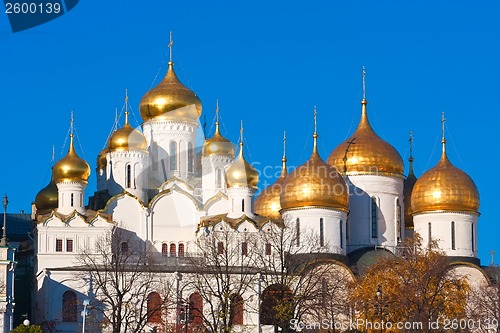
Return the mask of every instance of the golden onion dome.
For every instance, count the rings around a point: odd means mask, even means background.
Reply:
[[[452,165],[447,156],[445,146],[445,141],[443,138],[443,149],[441,158],[437,165],[426,172],[417,180],[413,188],[411,196],[411,210],[413,215],[427,212],[444,211],[478,212],[480,203],[479,192],[473,180],[464,172],[458,168]]]
[[[107,156],[106,156],[108,151],[106,146],[101,152],[100,152],[97,158],[97,168],[100,170],[106,168],[107,164]]]
[[[367,102],[364,97],[362,101],[362,112],[361,119],[357,128],[352,136],[333,150],[327,160],[327,163],[334,167],[338,170],[348,175],[367,174],[404,175],[404,166],[402,158],[395,148],[378,136],[372,128],[369,122],[366,108]]]
[[[35,199],[35,205],[38,211],[49,210],[54,209],[58,207],[58,190],[56,184],[52,178],[48,185],[38,192]]]
[[[128,112],[125,112],[125,125],[121,128],[115,131],[111,136],[108,141],[107,149],[109,152],[120,151],[147,151],[147,143],[146,139],[143,134],[139,131],[133,128],[128,122]]]
[[[197,123],[202,111],[201,101],[195,93],[186,87],[180,82],[175,73],[173,67],[173,62],[169,61],[167,73],[163,80],[155,87],[146,93],[142,98],[140,104],[140,113],[143,120],[147,121],[151,119],[172,120],[177,120],[193,122]]]
[[[285,179],[280,197],[280,203],[283,210],[311,207],[322,207],[340,210],[348,212],[349,193],[347,185],[341,174],[334,168],[322,160],[317,151],[317,135],[315,132],[314,137],[314,145],[313,152],[308,161],[298,167]]]
[[[272,219],[281,219],[280,209],[281,210],[280,198],[282,191],[284,182],[288,174],[287,170],[286,161],[286,157],[282,157],[282,169],[280,177],[272,184],[262,190],[258,197],[256,198],[254,206],[255,213],[262,216]]]
[[[216,124],[216,128],[215,133],[212,138],[205,140],[202,149],[202,156],[208,156],[212,155],[221,156],[234,156],[234,148],[232,143],[227,139],[223,137],[220,133],[219,127],[219,123],[217,120]]]
[[[240,151],[237,157],[226,170],[226,184],[228,188],[241,187],[248,188],[252,188],[256,189],[258,182],[258,173],[245,159],[243,153],[243,141],[240,144]]]
[[[72,133],[70,136],[70,146],[67,155],[57,162],[53,168],[53,179],[56,184],[63,181],[72,182],[82,182],[87,183],[88,179],[90,175],[90,168],[87,162],[79,157],[76,153],[74,147],[74,136]]]

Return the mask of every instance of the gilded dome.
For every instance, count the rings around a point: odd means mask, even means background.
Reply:
[[[259,215],[272,219],[281,219],[280,209],[281,211],[280,196],[282,191],[283,185],[288,173],[287,172],[286,159],[287,158],[283,157],[282,162],[283,162],[281,174],[279,178],[275,182],[264,189],[261,192],[255,201],[254,208],[255,212]]]
[[[58,190],[56,184],[52,178],[48,185],[38,192],[35,199],[35,205],[37,210],[41,211],[46,210],[50,210],[54,209],[58,207]]]
[[[73,133],[70,136],[70,146],[67,155],[57,162],[53,168],[53,179],[56,184],[60,182],[66,181],[71,182],[82,182],[87,183],[88,179],[90,175],[90,168],[87,162],[79,157],[76,153],[74,148],[74,144]]]
[[[441,158],[437,165],[426,172],[416,181],[411,196],[411,210],[413,215],[421,213],[436,211],[457,211],[478,212],[480,203],[479,194],[476,186],[472,179],[464,172],[451,164],[446,153],[444,139],[443,142],[443,150]]]
[[[147,121],[154,118],[158,119],[177,120],[193,122],[197,122],[201,114],[202,110],[201,102],[197,95],[192,91],[184,86],[179,80],[176,75],[173,68],[173,62],[169,61],[167,73],[163,80],[155,87],[146,93],[142,98],[140,104],[140,113],[143,120]]]
[[[102,169],[106,168],[107,163],[107,159],[106,155],[108,151],[107,147],[100,152],[97,158],[97,167],[98,169]]]
[[[361,101],[362,107],[362,112],[361,119],[357,128],[352,136],[333,150],[327,160],[327,163],[334,167],[338,170],[348,175],[365,174],[377,174],[400,175],[404,175],[404,166],[402,158],[395,148],[381,138],[375,133],[370,124],[368,119],[366,107],[367,103],[366,98]]]
[[[317,137],[315,133],[313,153],[308,161],[298,167],[287,177],[283,183],[283,189],[280,196],[280,203],[283,210],[310,207],[323,207],[341,210],[348,211],[349,194],[347,185],[341,174],[334,168],[322,160],[317,151],[316,141]]]
[[[220,133],[219,127],[219,123],[217,120],[216,124],[216,128],[215,133],[212,138],[205,140],[202,149],[202,156],[208,156],[213,155],[222,156],[220,155],[227,156],[234,156],[234,148],[232,143],[227,139],[223,137]]]
[[[240,151],[238,156],[226,170],[226,183],[228,188],[235,187],[245,187],[252,188],[256,189],[258,182],[258,173],[245,159],[243,155],[243,144],[241,141],[240,146]]]
[[[121,128],[115,131],[111,136],[108,141],[107,149],[111,152],[116,151],[143,151],[147,150],[147,143],[146,139],[143,134],[129,125],[128,120],[128,112],[126,112],[125,125]]]

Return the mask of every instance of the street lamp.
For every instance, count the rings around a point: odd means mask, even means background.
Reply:
[[[83,302],[83,312],[82,310],[81,314],[83,318],[82,333],[86,333],[85,332],[86,316],[88,315],[88,311],[87,309],[90,303],[90,301],[89,299],[85,299]]]
[[[376,309],[376,314],[378,314],[379,318],[380,332],[383,332],[383,318],[382,320],[383,313],[382,304],[381,306],[382,300],[382,288],[379,284],[374,298],[376,303],[377,308]]]
[[[30,322],[27,316],[28,316],[28,314],[24,314],[23,313],[22,318],[25,318],[22,323],[23,323],[24,326],[30,326]]]
[[[7,240],[8,242],[6,235],[6,222],[8,199],[6,193],[3,198],[2,202],[4,209],[3,231],[3,233],[2,237],[0,241],[0,246],[7,246]]]

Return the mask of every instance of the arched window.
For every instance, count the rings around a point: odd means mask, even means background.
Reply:
[[[324,222],[323,218],[320,218],[319,224],[319,228],[320,246],[323,247],[324,247]]]
[[[131,188],[131,166],[129,163],[126,167],[126,185],[125,183],[126,188]]]
[[[475,232],[474,225],[472,222],[471,227],[471,241],[472,251],[475,251],[475,235],[474,230]]]
[[[126,242],[122,242],[121,245],[121,251],[122,255],[128,255],[129,250],[128,243]]]
[[[248,254],[248,242],[242,242],[241,247],[242,252],[242,256],[247,256]]]
[[[65,322],[76,322],[77,320],[77,297],[75,292],[71,291],[67,290],[69,291],[64,292],[62,299],[62,321]]]
[[[168,244],[164,243],[162,243],[162,255],[164,256],[168,256]]]
[[[171,141],[173,142],[170,142],[170,170],[177,170],[177,144],[175,141]]]
[[[298,218],[296,219],[295,234],[296,246],[300,246],[300,219]]]
[[[429,222],[428,225],[428,246],[430,247],[432,239],[432,229],[431,222]]]
[[[178,247],[178,256],[180,257],[184,257],[185,253],[185,248],[183,243],[180,243]]]
[[[170,245],[170,255],[171,257],[175,257],[176,255],[176,244],[172,243]]]
[[[241,207],[243,213],[245,210],[245,202],[243,198],[241,201]]]
[[[400,202],[398,197],[396,200],[396,225],[397,231],[396,229],[397,240],[400,241],[401,241],[401,207]]]
[[[193,172],[194,168],[194,154],[193,150],[192,143],[188,143],[188,172]]]
[[[339,228],[340,228],[339,232],[340,236],[340,248],[343,248],[343,222],[344,221],[340,220]]]
[[[240,295],[234,294],[232,294],[230,300],[230,318],[232,325],[243,325],[244,303],[243,299]]]
[[[203,324],[203,299],[201,295],[199,293],[195,292],[195,293],[191,294],[189,298],[189,309],[188,314],[189,322],[196,325]]]
[[[326,279],[324,278],[322,278],[321,283],[321,302],[322,306],[326,306],[327,304],[328,288],[328,284]]]
[[[222,242],[218,242],[217,245],[217,253],[219,254],[223,254],[224,252],[224,243]]]
[[[161,323],[161,308],[162,302],[161,297],[158,292],[153,292],[148,295],[147,302],[147,322],[152,323]]]
[[[269,256],[272,254],[272,247],[271,243],[266,243],[265,246],[265,254]]]
[[[216,171],[216,185],[217,189],[221,189],[222,187],[222,173],[221,169],[218,168]]]
[[[371,237],[373,238],[377,238],[378,236],[378,225],[377,227],[378,221],[378,213],[377,198],[372,196],[371,201]]]
[[[70,195],[70,206],[73,207],[74,207],[74,195],[72,192]]]
[[[455,244],[455,223],[453,220],[451,223],[451,244],[452,250],[455,250],[456,249]]]

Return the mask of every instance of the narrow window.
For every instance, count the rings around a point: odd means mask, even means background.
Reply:
[[[63,240],[61,239],[56,239],[56,252],[62,252],[63,250]]]
[[[298,217],[296,220],[296,228],[295,232],[296,232],[295,236],[296,240],[296,246],[300,246],[300,220]]]
[[[126,188],[131,188],[131,166],[129,163],[126,167]]]
[[[195,324],[202,324],[203,322],[203,299],[202,297],[199,293],[195,292],[195,293],[191,294],[189,298],[188,319],[189,322]]]
[[[452,250],[455,250],[456,249],[455,244],[455,223],[453,220],[451,223],[451,244]]]
[[[346,228],[345,226],[346,232],[345,230],[346,235],[346,239],[349,239],[349,230],[350,232],[349,227],[349,219],[347,219],[346,222]]]
[[[194,166],[194,157],[192,145],[191,143],[188,143],[188,172],[193,172]]]
[[[272,254],[271,245],[271,243],[266,243],[265,246],[265,254],[269,256]]]
[[[70,195],[70,206],[73,207],[74,207],[74,195],[72,192]]]
[[[323,247],[324,247],[324,222],[323,218],[320,218],[319,228],[320,238],[320,246]]]
[[[242,242],[241,246],[242,254],[243,256],[247,256],[248,254],[248,243],[246,242]]]
[[[344,221],[340,220],[340,226],[339,224],[340,230],[340,247],[342,250],[343,246],[343,222]]]
[[[66,251],[69,252],[73,252],[73,240],[71,239],[67,239],[66,242]]]
[[[431,222],[429,222],[428,225],[428,246],[430,247],[432,239],[432,229]]]
[[[162,243],[162,255],[164,256],[168,256],[168,244],[164,243]]]
[[[147,302],[147,322],[152,323],[161,323],[161,308],[162,302],[161,297],[157,292],[153,292],[148,295]]]
[[[177,170],[177,143],[174,141],[173,140],[170,144],[170,170]]]
[[[222,174],[221,169],[217,169],[216,172],[216,185],[217,189],[223,188],[222,187]]]
[[[240,295],[234,294],[230,296],[230,316],[231,324],[234,325],[243,325],[243,317],[244,311],[243,306],[244,308],[244,301],[243,299]]]
[[[324,278],[322,278],[321,283],[321,303],[323,307],[327,305],[328,286],[327,280]]]
[[[373,238],[377,238],[378,229],[377,225],[378,221],[378,217],[377,210],[378,209],[377,204],[377,199],[376,197],[372,197],[371,200],[371,233],[372,233],[371,237]]]
[[[176,255],[176,244],[172,243],[170,245],[170,255],[171,257],[175,257]]]
[[[65,322],[76,322],[77,320],[77,297],[75,292],[71,291],[67,290],[69,291],[64,292],[62,299],[62,321]]]
[[[178,247],[178,256],[180,257],[184,257],[185,253],[184,244],[182,243],[180,243]]]
[[[224,252],[224,246],[223,242],[218,242],[217,245],[217,253],[219,254],[223,254]]]
[[[243,198],[241,201],[242,212],[244,212],[245,208],[245,202]]]
[[[474,228],[474,224],[471,224],[471,239],[472,251],[475,251],[475,239]]]
[[[128,243],[126,242],[122,242],[121,245],[121,251],[122,255],[128,255],[129,250]]]
[[[396,225],[397,229],[396,234],[397,232],[397,238],[398,242],[401,241],[401,207],[399,199],[400,198],[396,199]]]

